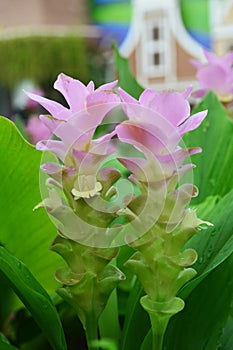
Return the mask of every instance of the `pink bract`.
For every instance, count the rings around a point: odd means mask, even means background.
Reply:
[[[213,53],[204,50],[204,52],[207,62],[203,64],[195,60],[191,60],[191,62],[197,69],[197,73],[196,75],[199,82],[200,88],[191,95],[195,98],[202,98],[211,90],[216,93],[220,100],[225,101],[230,101],[233,97],[233,71],[232,67],[233,61],[233,53],[232,51],[221,57],[218,57]]]
[[[27,93],[29,97],[33,100],[37,102],[47,110],[53,118],[48,118],[45,116],[41,116],[41,119],[49,129],[53,132],[61,121],[67,121],[71,116],[92,106],[103,105],[107,103],[119,103],[119,98],[116,93],[113,89],[117,85],[117,81],[112,82],[101,86],[95,90],[94,88],[94,84],[91,80],[86,86],[78,80],[61,73],[54,84],[54,88],[58,90],[64,97],[68,104],[69,108],[65,107],[61,104],[38,95],[31,93]]]

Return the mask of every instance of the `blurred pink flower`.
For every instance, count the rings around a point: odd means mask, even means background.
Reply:
[[[207,63],[203,64],[195,60],[191,60],[191,62],[197,69],[197,75],[196,75],[200,85],[200,89],[199,89],[192,94],[192,97],[197,98],[202,98],[211,90],[215,92],[219,99],[223,102],[230,102],[233,98],[233,71],[232,67],[233,61],[233,51],[228,52],[225,56],[219,57],[212,53],[204,50],[204,54],[207,60]]]
[[[28,121],[28,123],[26,127],[26,131],[28,135],[31,142],[31,143],[35,144],[40,141],[44,139],[48,139],[50,137],[51,133],[50,131],[39,118],[39,117],[35,115],[36,116],[31,116]]]

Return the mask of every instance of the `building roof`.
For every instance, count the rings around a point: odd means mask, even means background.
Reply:
[[[141,28],[144,24],[143,19],[143,15],[147,12],[149,12],[161,10],[167,13],[169,22],[169,26],[168,30],[172,30],[171,31],[173,35],[179,43],[181,47],[191,55],[196,58],[200,60],[204,60],[203,52],[202,47],[188,32],[184,25],[181,15],[180,4],[178,0],[162,0],[164,1],[156,0],[153,1],[149,0],[133,0],[133,17],[131,26],[128,35],[120,48],[121,54],[127,57],[132,53],[138,42],[140,38]]]

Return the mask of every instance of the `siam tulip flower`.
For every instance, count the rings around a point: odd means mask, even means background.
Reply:
[[[197,98],[202,98],[211,90],[215,92],[221,102],[230,102],[233,98],[233,71],[232,67],[233,61],[233,51],[228,52],[225,56],[219,57],[212,53],[204,50],[204,54],[208,63],[202,64],[199,61],[193,60],[191,62],[197,69],[197,75],[196,75],[200,85],[200,89],[199,89],[193,93],[192,97]]]
[[[195,166],[191,163],[185,162],[189,156],[201,151],[199,147],[187,148],[182,144],[182,135],[197,128],[205,117],[208,111],[203,111],[190,116],[190,108],[188,98],[191,92],[190,86],[183,92],[165,92],[159,93],[147,88],[137,100],[119,88],[120,99],[113,89],[117,82],[107,84],[94,91],[93,82],[85,86],[75,79],[60,75],[54,86],[66,97],[69,109],[43,97],[31,96],[43,105],[53,115],[46,120],[46,116],[41,118],[57,138],[37,143],[37,149],[51,152],[57,157],[57,161],[43,161],[42,169],[48,176],[46,183],[48,195],[39,206],[45,206],[51,218],[55,218],[54,222],[57,226],[59,235],[54,242],[52,248],[63,256],[68,265],[68,269],[57,271],[57,279],[65,286],[59,291],[64,299],[74,306],[88,334],[91,320],[96,324],[110,292],[124,276],[117,268],[109,265],[109,261],[116,256],[120,245],[129,244],[136,252],[125,264],[138,276],[146,294],[141,300],[141,304],[150,315],[154,337],[154,348],[160,350],[163,335],[169,318],[184,307],[184,302],[176,296],[178,291],[196,272],[188,267],[194,263],[197,257],[196,252],[191,249],[182,250],[183,246],[197,231],[200,226],[209,224],[197,218],[195,211],[188,208],[189,201],[198,194],[198,189],[191,183],[179,183],[184,174]],[[96,129],[108,116],[113,124],[113,130],[96,138]],[[124,179],[123,194],[119,193],[119,182]],[[117,168],[109,167],[109,160],[114,160]],[[129,176],[125,179],[125,168]]]
[[[106,247],[106,243],[101,243],[95,233],[101,230],[106,232],[109,225],[117,216],[113,211],[112,206],[106,207],[104,197],[115,195],[113,190],[111,195],[106,193],[121,175],[118,171],[107,167],[100,169],[101,163],[108,159],[116,150],[111,140],[115,135],[115,131],[105,134],[101,137],[94,137],[96,130],[107,114],[119,104],[120,100],[113,89],[117,82],[106,84],[95,90],[92,81],[87,86],[76,80],[61,74],[55,83],[55,87],[63,94],[70,108],[68,108],[40,96],[29,94],[30,97],[37,101],[48,110],[51,116],[41,116],[41,120],[47,125],[55,137],[37,143],[37,149],[50,152],[56,156],[56,161],[46,161],[41,168],[48,176],[46,183],[48,195],[37,207],[45,206],[49,214],[53,218],[58,230],[58,235],[55,239],[51,248],[63,257],[68,266],[60,269],[56,272],[56,279],[63,285],[58,292],[75,310],[82,323],[87,335],[88,344],[93,339],[97,338],[98,319],[112,291],[120,281],[125,278],[122,272],[109,262],[118,254],[119,247]],[[43,183],[42,193],[45,187]]]

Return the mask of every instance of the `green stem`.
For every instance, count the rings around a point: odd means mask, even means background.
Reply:
[[[159,302],[154,301],[146,295],[140,299],[141,304],[148,313],[150,318],[152,329],[152,350],[162,350],[163,346],[163,340],[168,323],[170,318],[178,312],[182,310],[184,306],[184,302],[182,299],[175,297],[169,301]]]
[[[166,329],[168,324],[169,318],[162,316],[157,315],[157,318],[154,314],[152,317],[149,317],[154,319],[153,320],[151,319],[152,329],[152,350],[162,350],[163,348],[163,341]]]
[[[94,312],[91,312],[86,314],[85,331],[88,346],[88,350],[98,350],[98,347],[92,345],[92,344],[94,341],[98,341],[98,320]]]

